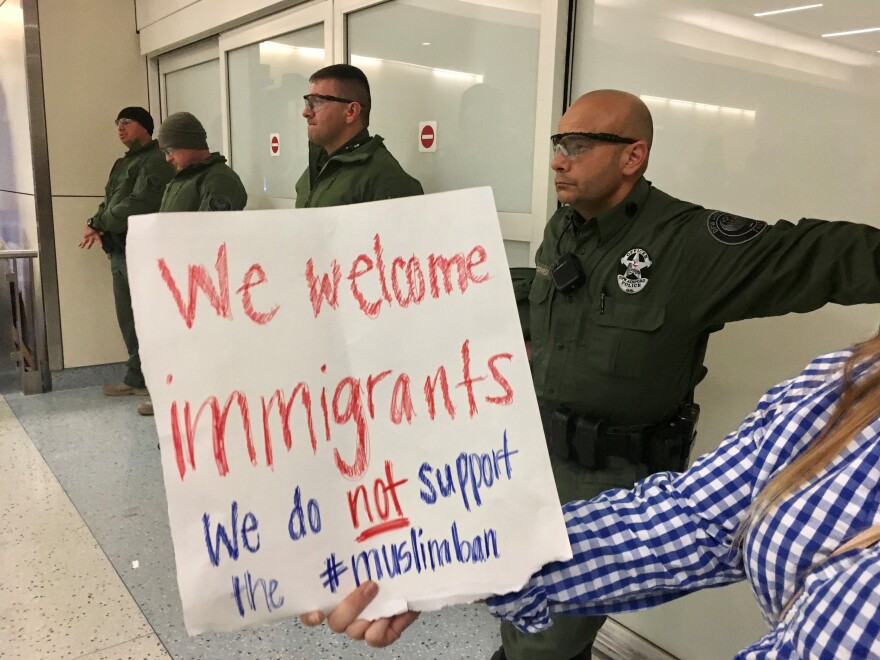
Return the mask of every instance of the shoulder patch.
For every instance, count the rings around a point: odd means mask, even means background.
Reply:
[[[208,205],[211,211],[227,211],[231,209],[232,205],[230,201],[227,197],[220,195],[213,195],[210,199]]]
[[[738,245],[746,243],[761,234],[767,228],[767,223],[719,211],[714,211],[708,216],[707,227],[710,234],[714,239],[725,245]]]
[[[545,278],[550,278],[550,272],[549,267],[536,261],[536,275]]]
[[[147,184],[152,187],[157,188],[164,186],[162,180],[157,174],[152,174],[147,177]]]

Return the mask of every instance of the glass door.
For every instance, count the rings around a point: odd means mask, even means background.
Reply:
[[[189,112],[198,118],[206,130],[209,148],[213,151],[223,151],[223,134],[221,122],[221,81],[217,38],[212,38],[162,56],[158,57],[161,107],[161,120],[173,113],[183,111]]]
[[[550,189],[549,136],[560,114],[561,80],[554,80],[554,65],[564,56],[555,40],[561,18],[557,1],[525,0],[514,3],[481,3],[465,0],[394,0],[386,3],[373,0],[338,0],[335,4],[335,61],[346,61],[362,69],[370,81],[373,102],[370,130],[383,136],[388,147],[406,170],[421,181],[426,193],[481,186],[492,187],[510,265],[519,266],[530,264],[556,200]]]
[[[223,35],[220,42],[226,69],[226,95],[228,99],[229,155],[233,167],[242,179],[249,195],[248,209],[293,208],[295,201],[295,183],[308,164],[308,148],[305,121],[301,116],[303,97],[309,86],[308,79],[312,73],[330,62],[332,32],[325,27],[331,17],[330,2],[301,9],[293,10]]]

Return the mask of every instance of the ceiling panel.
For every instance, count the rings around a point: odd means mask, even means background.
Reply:
[[[718,0],[705,3],[707,7],[722,11],[796,34],[812,38],[880,56],[880,0],[832,0],[820,3],[806,1],[766,0]],[[809,5],[821,3],[821,7],[755,18],[756,13]],[[871,28],[877,28],[874,32],[840,37],[822,38],[823,34]]]

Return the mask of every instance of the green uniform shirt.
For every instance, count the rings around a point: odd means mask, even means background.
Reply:
[[[309,165],[296,184],[296,207],[325,207],[358,203],[423,194],[423,189],[418,180],[407,174],[385,146],[383,138],[378,135],[371,137],[366,129],[329,157],[324,149],[309,143]]]
[[[557,211],[546,226],[543,241],[536,254],[536,275],[529,294],[533,373],[538,401],[547,407],[562,405],[612,424],[648,424],[664,420],[700,380],[707,336],[730,321],[814,310],[829,302],[848,304],[880,302],[880,230],[866,225],[805,219],[796,224],[782,220],[773,225],[703,208],[668,196],[642,179],[619,206],[587,222],[568,206]],[[560,255],[571,251],[586,273],[586,283],[569,294],[555,290],[549,271]]]
[[[247,202],[247,194],[239,177],[226,163],[225,157],[215,151],[204,161],[190,165],[176,173],[166,189],[159,212],[181,212],[242,210]]]
[[[114,163],[105,190],[105,196],[94,216],[87,221],[88,226],[102,232],[102,248],[109,253],[124,254],[129,216],[156,212],[159,208],[164,190],[174,171],[161,152],[156,141],[152,140],[144,145],[136,144]]]

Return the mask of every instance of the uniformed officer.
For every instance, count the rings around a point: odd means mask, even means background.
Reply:
[[[693,390],[705,373],[702,365],[709,334],[736,320],[814,310],[829,302],[844,304],[880,302],[880,230],[864,225],[808,219],[772,225],[680,201],[656,189],[644,178],[653,136],[652,118],[644,102],[629,93],[602,89],[580,97],[562,117],[557,134],[552,136],[556,192],[563,206],[550,218],[536,256],[536,271],[530,289],[521,271],[513,273],[517,291],[528,291],[529,323],[523,328],[531,346],[532,371],[560,501],[587,500],[610,488],[628,488],[651,471],[683,470],[692,443],[698,409],[692,402]],[[592,643],[604,617],[557,616],[551,629],[537,635],[520,634],[512,625],[502,624],[502,646],[492,660],[543,660],[590,659]],[[371,623],[357,619],[364,601],[372,598],[377,587],[368,582],[330,614],[333,628],[380,647],[394,642],[417,615],[409,612]],[[319,625],[325,615],[313,611],[302,616],[305,625]]]
[[[167,161],[175,167],[176,171],[163,196],[159,212],[231,211],[243,209],[247,202],[247,193],[239,177],[226,163],[226,158],[217,152],[210,152],[207,143],[206,131],[195,116],[187,112],[179,112],[168,116],[159,128],[158,143]],[[143,415],[153,415],[152,401],[148,401],[138,406],[138,412]]]
[[[423,189],[419,181],[407,174],[385,146],[380,135],[370,136],[368,129],[371,104],[369,83],[364,73],[356,67],[346,64],[336,64],[316,71],[310,78],[310,86],[304,98],[305,106],[302,115],[306,119],[309,142],[309,164],[296,185],[296,207],[324,207],[381,200],[423,194]]]
[[[211,152],[208,147],[206,131],[195,116],[187,112],[179,112],[168,116],[159,128],[158,143],[166,158],[177,170],[166,190],[161,203],[160,212],[217,211],[242,210],[247,202],[247,194],[239,176],[226,163],[226,158],[217,152]]]
[[[152,137],[154,122],[148,111],[140,107],[126,107],[120,111],[115,122],[119,139],[129,150],[114,163],[105,189],[105,195],[95,215],[87,221],[79,247],[89,249],[97,242],[107,254],[110,262],[116,316],[127,351],[126,373],[123,382],[105,384],[102,392],[107,396],[148,395],[140,363],[129,286],[125,250],[129,216],[156,212],[159,208],[165,186],[171,178],[174,170],[164,160],[157,143]]]
[[[651,113],[640,99],[623,91],[599,90],[580,97],[563,116],[553,142],[556,192],[563,206],[550,218],[536,256],[536,272],[528,298],[533,377],[561,502],[591,498],[608,488],[629,487],[649,472],[683,469],[692,443],[698,409],[692,402],[693,390],[705,373],[703,362],[709,334],[731,321],[815,310],[829,302],[848,304],[880,302],[880,230],[860,224],[804,219],[795,225],[782,220],[773,225],[680,201],[656,189],[644,178],[653,136]],[[502,624],[503,647],[492,657],[499,660],[590,658],[592,642],[604,618],[560,617],[547,632],[533,636],[520,633],[512,625]]]

